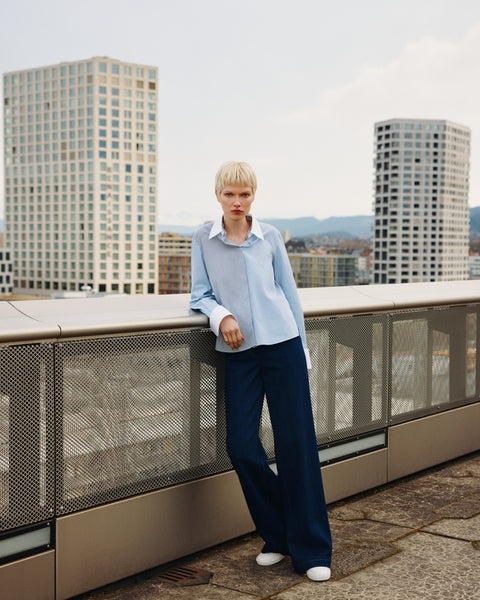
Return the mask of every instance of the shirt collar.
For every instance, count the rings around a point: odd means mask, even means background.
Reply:
[[[222,217],[220,216],[213,224],[209,235],[209,239],[211,239],[224,232],[223,223]]]
[[[248,215],[251,219],[251,226],[247,237],[254,235],[258,238],[263,240],[264,238],[260,223],[254,216]],[[223,225],[223,218],[221,215],[213,224],[209,236],[209,240],[223,233],[223,236],[225,236],[225,231]]]
[[[250,229],[250,233],[254,235],[258,238],[263,240],[264,238],[260,223],[256,218],[252,216],[252,224]]]

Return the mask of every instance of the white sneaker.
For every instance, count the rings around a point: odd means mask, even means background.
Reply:
[[[257,555],[256,560],[257,564],[261,566],[270,566],[276,564],[285,558],[285,555],[280,553],[270,552],[263,553],[263,552]]]
[[[322,566],[314,567],[307,569],[306,574],[309,579],[313,581],[327,581],[331,576],[331,572],[330,568]]]

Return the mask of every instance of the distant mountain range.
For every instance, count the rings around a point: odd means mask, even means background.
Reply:
[[[272,224],[282,232],[288,230],[291,237],[310,237],[317,235],[339,238],[370,237],[372,228],[372,216],[368,215],[357,215],[359,216],[331,217],[321,220],[314,217],[305,217],[289,219],[262,219],[262,221]],[[198,226],[158,224],[158,232],[174,232],[184,236],[190,236]],[[480,236],[480,206],[470,209],[470,237]],[[0,218],[0,231],[4,231],[4,221]]]
[[[372,216],[357,215],[359,216],[335,217],[330,217],[326,219],[320,220],[314,217],[305,217],[290,219],[263,219],[268,223],[274,226],[281,231],[289,230],[291,237],[310,237],[316,235],[321,235],[331,237],[364,237],[368,238],[371,234],[372,220]]]
[[[314,217],[305,217],[290,219],[261,219],[261,220],[274,226],[282,232],[288,230],[291,237],[308,237],[316,235],[327,235],[330,237],[369,237],[371,233],[372,216],[352,216],[350,217],[330,217],[324,220],[320,220]],[[197,226],[169,225],[159,224],[158,229],[159,233],[166,232],[174,232],[184,236],[191,235]]]
[[[341,238],[370,237],[372,232],[372,227],[373,217],[369,215],[357,215],[359,216],[331,217],[321,220],[314,217],[305,217],[290,219],[262,219],[262,221],[272,224],[282,232],[288,230],[291,237],[311,237],[318,235],[329,237]],[[172,225],[158,225],[158,232],[175,232],[185,236],[190,236],[197,227],[192,226]],[[470,235],[473,237],[480,235],[480,207],[470,208]]]

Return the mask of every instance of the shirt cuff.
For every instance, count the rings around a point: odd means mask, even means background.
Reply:
[[[308,348],[305,347],[304,349],[306,361],[307,369],[311,369],[312,367],[312,365],[310,355]]]
[[[212,312],[210,315],[209,320],[210,327],[215,335],[218,336],[219,334],[219,328],[222,320],[227,316],[232,314],[224,306],[218,305]]]

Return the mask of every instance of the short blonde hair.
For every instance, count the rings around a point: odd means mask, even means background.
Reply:
[[[254,170],[248,163],[244,162],[229,161],[222,164],[216,174],[215,181],[215,189],[218,194],[228,185],[240,185],[252,188],[254,195],[257,188],[257,179]]]

